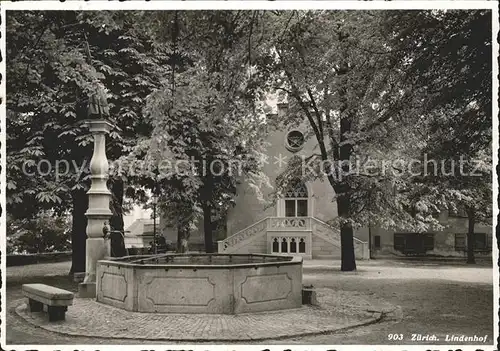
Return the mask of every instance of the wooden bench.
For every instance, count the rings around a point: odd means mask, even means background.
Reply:
[[[61,289],[43,284],[23,284],[22,287],[23,295],[29,299],[30,312],[43,312],[43,306],[46,305],[49,317],[49,321],[65,320],[65,313],[68,307],[73,304],[74,293]]]

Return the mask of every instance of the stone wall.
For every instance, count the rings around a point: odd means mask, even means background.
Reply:
[[[238,253],[245,254],[257,253],[261,253],[264,254],[269,253],[268,248],[267,238],[266,235],[258,235],[258,237],[253,240],[247,245],[244,246],[238,250]]]
[[[312,254],[313,258],[331,258],[340,259],[341,255],[340,248],[335,246],[332,244],[316,236],[313,236],[312,241]]]

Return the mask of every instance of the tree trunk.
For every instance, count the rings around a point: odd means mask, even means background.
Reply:
[[[176,252],[178,253],[182,253],[182,243],[183,235],[182,228],[178,223],[177,230],[177,241]]]
[[[87,219],[85,215],[88,208],[88,196],[84,190],[77,190],[72,193],[72,200],[73,204],[72,213],[72,230],[71,234],[72,244],[72,265],[70,270],[70,274],[81,273],[85,273],[86,255],[86,240],[87,236],[86,233]]]
[[[468,211],[468,223],[467,244],[467,263],[470,264],[475,264],[474,248],[475,240],[474,230],[475,222],[475,214],[473,210],[469,210],[471,211]]]
[[[204,232],[205,252],[208,253],[212,253],[214,252],[213,247],[213,239],[211,215],[211,206],[207,203],[203,206],[204,224]]]
[[[341,227],[341,271],[352,271],[356,270],[356,266],[354,249],[353,238],[353,230],[351,224],[342,224]]]
[[[340,226],[341,246],[341,271],[352,271],[356,270],[356,266],[354,249],[353,236],[353,229],[351,224],[347,222],[342,221]],[[338,212],[340,217],[348,217],[350,210],[350,198],[348,193],[341,192],[337,199]]]
[[[213,253],[213,235],[212,218],[211,220],[212,212],[212,208],[211,204],[213,188],[213,180],[210,174],[206,174],[208,175],[204,179],[204,184],[202,189],[202,193],[201,200],[203,208],[203,215],[204,219],[203,223],[204,227],[204,244],[206,253]]]
[[[188,252],[188,244],[189,234],[188,230],[184,225],[180,224],[178,226],[177,247],[177,253],[184,253]]]
[[[111,183],[112,200],[111,203],[111,210],[113,214],[109,222],[111,230],[114,230],[122,232],[124,231],[123,210],[124,188],[124,184],[123,180],[119,179],[114,179]]]
[[[112,213],[109,223],[111,232],[110,236],[111,240],[111,257],[122,257],[127,255],[127,251],[125,246],[124,239],[123,203],[124,195],[124,183],[122,179],[113,179],[110,183],[110,187],[112,195],[110,203],[110,209]]]
[[[347,178],[350,172],[350,162],[352,151],[352,145],[345,143],[339,147],[339,158],[342,163],[341,170],[342,174],[338,175],[338,184],[336,188],[338,212],[341,219],[340,233],[341,237],[341,271],[352,271],[356,270],[353,236],[353,230],[352,226],[349,222],[345,222],[344,219],[349,218],[351,214],[351,194],[352,190]],[[351,132],[352,120],[350,114],[342,118],[340,122],[340,131],[341,135],[340,139],[341,143],[347,140],[347,135]]]
[[[372,255],[373,250],[372,245],[373,245],[372,238],[372,230],[371,219],[369,222],[368,233],[368,237],[369,241],[368,245],[369,249],[369,259],[373,259],[373,253]]]

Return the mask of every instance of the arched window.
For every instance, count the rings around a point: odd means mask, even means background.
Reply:
[[[282,239],[281,248],[281,252],[286,253],[288,252],[288,246],[287,239],[285,238]]]
[[[286,190],[284,195],[285,207],[285,217],[304,217],[308,216],[308,192],[304,182],[299,180],[295,180],[290,183]]]
[[[279,252],[279,246],[278,239],[276,238],[274,238],[272,245],[272,252]]]
[[[305,253],[306,251],[306,247],[305,249],[306,244],[303,238],[301,238],[299,244],[299,253]]]

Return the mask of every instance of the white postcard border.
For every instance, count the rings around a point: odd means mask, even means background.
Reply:
[[[5,14],[7,10],[175,10],[187,10],[274,9],[288,10],[299,9],[377,10],[404,9],[492,9],[493,67],[493,102],[493,196],[494,201],[493,212],[493,228],[496,229],[499,210],[497,201],[498,195],[498,176],[497,172],[499,143],[498,106],[498,57],[499,45],[496,40],[499,30],[497,2],[493,1],[328,1],[163,1],[157,0],[147,1],[95,1],[38,1],[0,2],[0,11],[2,20],[0,28],[2,33],[6,32]],[[264,342],[260,345],[228,344],[224,345],[210,344],[198,344],[194,345],[184,344],[147,345],[6,345],[6,321],[2,317],[0,341],[2,345],[10,349],[59,350],[113,350],[119,348],[124,351],[133,350],[237,350],[245,351],[262,350],[332,350],[365,350],[376,351],[405,350],[409,351],[426,350],[458,350],[467,351],[496,349],[493,345],[333,345],[268,345]],[[6,196],[5,192],[6,176],[6,86],[5,82],[6,76],[6,35],[0,37],[0,47],[2,54],[0,69],[3,77],[0,88],[1,103],[0,110],[1,119],[0,123],[1,133],[0,137],[1,165],[0,183],[2,184],[0,203],[2,209],[1,232],[6,234]],[[494,311],[494,346],[496,345],[499,332],[499,319],[498,315],[499,303],[499,269],[493,269]],[[4,234],[0,243],[2,255],[1,266],[2,292],[1,307],[3,317],[6,313],[5,285],[6,279],[6,239]],[[493,234],[492,263],[496,267],[499,257],[496,238]]]

